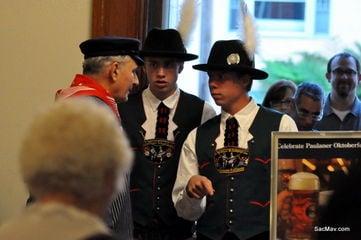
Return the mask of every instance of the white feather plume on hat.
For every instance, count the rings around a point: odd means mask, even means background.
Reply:
[[[188,46],[192,32],[194,30],[197,18],[197,12],[198,4],[199,4],[197,0],[184,0],[184,1],[181,8],[181,14],[180,19],[176,28],[179,32],[182,38],[184,45]]]
[[[254,22],[253,17],[249,12],[246,3],[242,0],[241,3],[240,14],[241,12],[241,17],[243,25],[243,38],[245,48],[251,60],[253,60],[255,54],[257,50],[258,42],[258,37],[256,27]]]

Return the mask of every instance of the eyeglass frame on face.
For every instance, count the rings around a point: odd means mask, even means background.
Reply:
[[[331,71],[334,75],[341,76],[344,74],[346,74],[348,76],[353,76],[357,74],[357,71],[356,71],[352,69],[348,69],[344,70],[340,68],[335,68],[337,69],[334,69]]]
[[[295,109],[298,116],[301,117],[306,118],[311,117],[312,119],[312,120],[316,121],[320,121],[322,119],[323,115],[322,111],[317,114],[316,113],[312,113],[307,110],[303,109],[299,109],[297,105],[297,102],[295,105]]]

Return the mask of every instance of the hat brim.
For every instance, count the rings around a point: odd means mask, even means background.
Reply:
[[[140,66],[144,65],[144,61],[143,60],[140,56],[136,55],[130,55],[131,58],[135,61],[138,66]]]
[[[171,58],[175,58],[184,61],[190,61],[198,58],[198,56],[194,54],[186,53],[173,52],[157,51],[140,51],[140,53],[139,53],[141,57],[160,57]]]
[[[249,67],[248,66],[232,65],[227,66],[223,65],[202,64],[197,64],[199,65],[193,65],[193,68],[197,70],[208,72],[209,71],[233,71],[241,73],[246,73],[250,75],[252,79],[260,80],[264,80],[268,77],[268,73],[264,72],[264,71]]]

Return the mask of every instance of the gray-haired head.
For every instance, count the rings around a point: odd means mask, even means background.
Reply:
[[[324,103],[324,92],[322,88],[317,84],[308,82],[304,82],[299,85],[298,86],[295,95],[295,102],[297,103],[302,95],[305,95],[311,98],[315,101],[320,101],[322,104],[323,107]]]
[[[38,199],[56,193],[73,197],[80,204],[88,204],[105,196],[110,197],[104,190],[105,182],[108,176],[113,176],[112,181],[113,191],[117,188],[116,181],[122,177],[129,169],[131,165],[132,155],[127,139],[121,130],[118,122],[113,113],[107,108],[89,99],[75,99],[56,102],[50,109],[36,117],[26,134],[20,152],[20,164],[22,176],[30,192]]]

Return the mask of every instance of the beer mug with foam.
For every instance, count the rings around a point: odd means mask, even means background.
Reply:
[[[318,199],[320,184],[318,176],[314,174],[306,172],[299,172],[291,175],[289,183],[289,190],[292,194],[290,224],[286,232],[286,239],[291,240],[310,240],[315,239],[314,227],[317,221],[318,211]]]

